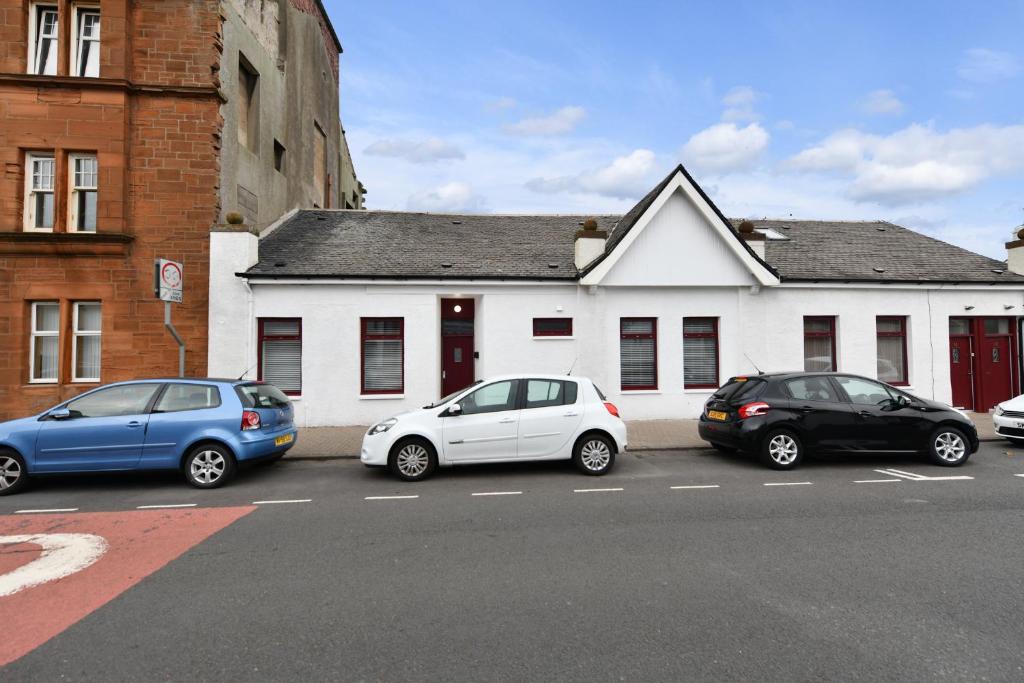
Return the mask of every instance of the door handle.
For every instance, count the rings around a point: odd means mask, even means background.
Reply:
[[[131,421],[126,425],[130,428],[137,428],[142,426],[142,423],[138,421]]]
[[[859,412],[858,410],[858,415],[865,417],[870,417],[873,415],[870,411],[864,410],[860,410]]]
[[[568,412],[563,415],[565,417],[574,417],[579,415],[579,413],[577,412]]]
[[[811,406],[802,406],[797,409],[801,412],[808,413],[808,412],[812,412],[816,409],[815,408]]]
[[[515,418],[505,418],[501,420],[500,419],[499,424],[507,424],[515,422]]]

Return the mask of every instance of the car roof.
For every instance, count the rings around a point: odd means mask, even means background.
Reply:
[[[873,381],[881,381],[853,373],[833,371],[775,371],[771,372],[755,374],[737,375],[729,380],[742,377],[749,380],[756,379],[770,380],[773,379],[790,379],[802,377],[817,376],[846,377],[856,377],[866,379]]]
[[[258,383],[253,380],[240,380],[236,378],[170,377],[163,377],[161,378],[141,378],[108,383],[103,386],[110,386],[123,384],[146,383],[166,383],[207,384],[214,383],[235,385],[239,384]]]
[[[489,383],[497,381],[520,379],[562,380],[589,381],[589,379],[581,376],[559,375],[547,373],[519,373],[513,374],[498,375],[484,378],[476,383]]]

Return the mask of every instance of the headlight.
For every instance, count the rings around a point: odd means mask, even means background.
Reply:
[[[371,427],[368,433],[370,435],[380,434],[386,432],[392,428],[397,422],[397,418],[391,418],[376,424]]]
[[[1001,405],[997,405],[997,406],[994,413],[998,416],[1004,415],[1005,411]]]

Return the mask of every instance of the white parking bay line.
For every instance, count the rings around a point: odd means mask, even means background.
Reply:
[[[877,469],[873,471],[892,477],[897,477],[910,480],[920,480],[925,478],[924,475],[889,468],[891,469]]]
[[[926,477],[919,481],[943,481],[966,480],[971,480],[975,479],[971,476],[963,475],[956,475],[954,476],[946,476],[930,477]]]
[[[573,493],[583,493],[606,492],[614,492],[623,491],[623,488],[619,487],[620,488],[602,488],[580,489],[574,489]]]
[[[1022,474],[1015,474],[1014,476],[1020,477],[1024,477],[1024,473],[1020,473]]]
[[[253,501],[252,504],[255,505],[286,504],[299,503],[307,503],[312,502],[312,499],[293,499],[289,500],[269,500]]]
[[[498,496],[517,495],[521,495],[523,491],[497,491],[493,492],[479,492],[471,493],[471,496]]]
[[[196,507],[198,503],[192,503],[190,504],[174,504],[152,505],[145,505],[137,506],[136,510],[137,509],[154,509],[177,508],[185,508]]]
[[[363,499],[365,500],[397,500],[416,499],[420,496],[416,495],[406,495],[402,496],[368,496]]]
[[[814,482],[806,481],[802,481],[800,482],[767,482],[762,484],[765,486],[789,486],[812,485]]]
[[[896,478],[892,478],[890,479],[883,479],[861,480],[855,480],[853,483],[863,484],[868,483],[880,483],[899,482],[903,480]]]
[[[670,489],[675,490],[685,490],[704,489],[708,489],[719,488],[719,485],[715,484],[716,485],[691,485],[671,486]]]
[[[64,513],[75,512],[79,510],[79,508],[57,508],[53,509],[28,509],[18,510],[13,514],[30,514],[53,513]]]

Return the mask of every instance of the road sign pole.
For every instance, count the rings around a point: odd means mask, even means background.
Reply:
[[[171,320],[171,303],[165,301],[164,318],[165,326],[177,343],[179,347],[179,366],[178,377],[185,377],[185,345],[173,324]]]

